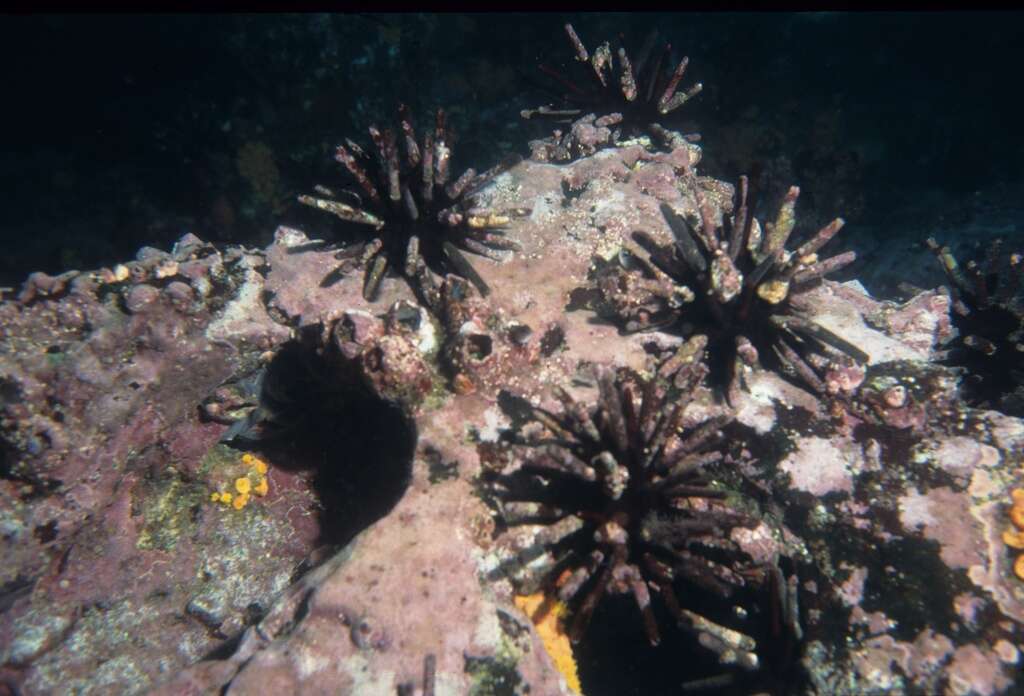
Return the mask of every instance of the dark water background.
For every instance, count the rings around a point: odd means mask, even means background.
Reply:
[[[621,34],[628,46],[638,47],[652,27],[692,60],[684,84],[699,80],[706,88],[673,125],[704,134],[704,172],[726,180],[756,169],[779,191],[796,182],[804,189],[798,211],[811,224],[842,214],[851,226],[844,236],[863,251],[859,274],[901,265],[892,255],[932,233],[1021,236],[1024,146],[1019,88],[1024,15],[1011,13],[875,13],[562,15],[553,14],[6,16],[0,24],[0,50],[6,75],[0,166],[2,190],[0,286],[18,285],[29,272],[92,268],[131,258],[141,245],[167,246],[188,230],[213,241],[264,244],[280,222],[312,226],[311,234],[330,234],[323,216],[310,221],[294,202],[294,196],[336,172],[330,149],[346,135],[363,141],[367,123],[387,120],[402,100],[423,120],[436,105],[447,106],[457,135],[456,168],[489,166],[506,152],[528,153],[527,142],[551,129],[519,120],[519,110],[549,101],[533,87],[539,58],[558,64],[572,57],[562,26],[569,20],[590,49]]]

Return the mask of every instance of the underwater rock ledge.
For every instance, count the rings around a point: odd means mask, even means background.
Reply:
[[[472,264],[492,292],[485,299],[453,275],[441,279],[442,308],[425,311],[402,278],[384,275],[374,300],[364,299],[362,273],[353,271],[324,287],[338,261],[306,232],[281,227],[266,250],[217,249],[186,236],[169,253],[145,248],[134,262],[95,272],[29,279],[20,298],[0,303],[0,515],[5,563],[0,573],[0,686],[25,695],[72,689],[85,693],[293,693],[572,694],[549,652],[553,644],[519,608],[517,580],[494,570],[543,538],[543,524],[511,531],[484,484],[520,426],[508,395],[556,413],[555,386],[582,404],[596,401],[595,365],[655,375],[691,338],[673,329],[626,335],[596,311],[595,265],[613,261],[638,229],[666,247],[675,239],[662,207],[698,221],[705,211],[680,172],[699,163],[700,149],[688,142],[665,154],[630,141],[564,165],[524,160],[479,191],[483,208],[532,210],[507,228],[522,249]],[[776,655],[762,637],[754,651],[762,665],[745,687],[809,694],[919,693],[996,694],[1008,691],[1019,670],[1024,588],[1003,535],[1023,473],[1024,421],[962,405],[954,373],[936,364],[941,342],[950,337],[948,296],[928,291],[901,305],[872,299],[857,284],[823,281],[791,298],[800,313],[866,354],[867,361],[828,373],[835,389],[816,394],[791,375],[744,364],[726,401],[717,389],[698,384],[685,414],[687,428],[731,411],[728,439],[747,452],[733,467],[712,467],[709,476],[753,521],[729,529],[727,541],[748,565],[778,568],[803,635],[794,655]],[[708,671],[672,675],[673,682],[715,678],[718,659],[693,636],[660,622]],[[733,186],[698,176],[696,185],[717,221],[731,215]],[[616,663],[578,665],[583,694],[597,694]],[[729,619],[754,634],[768,613],[754,602]],[[270,379],[285,357],[295,360],[297,391]],[[611,630],[644,637],[633,605]],[[575,645],[577,654],[600,654],[597,633]],[[620,617],[613,608],[590,623]],[[774,676],[800,675],[787,686]],[[264,407],[268,389],[277,408]]]

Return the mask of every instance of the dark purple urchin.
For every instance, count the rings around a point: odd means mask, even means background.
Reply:
[[[518,440],[519,466],[498,477],[497,484],[504,520],[510,526],[545,525],[529,547],[506,565],[519,568],[518,590],[525,594],[541,589],[569,606],[572,613],[568,633],[572,640],[580,640],[596,607],[607,593],[632,594],[643,618],[644,629],[652,646],[661,641],[650,594],[652,589],[679,626],[697,634],[701,644],[717,653],[720,661],[754,668],[757,664],[754,640],[681,606],[675,591],[676,580],[726,599],[746,583],[739,551],[728,537],[731,527],[753,525],[753,520],[725,504],[726,492],[712,486],[703,470],[707,465],[729,459],[719,448],[729,416],[715,417],[685,429],[683,414],[707,368],[695,361],[683,369],[682,390],[642,379],[630,370],[598,369],[599,402],[593,409],[573,399],[563,389],[555,392],[563,407],[559,414],[531,405],[528,418],[537,432]]]
[[[430,308],[436,307],[437,283],[431,274],[453,273],[469,279],[485,296],[490,290],[461,251],[494,258],[498,251],[517,248],[516,243],[502,234],[511,217],[524,211],[495,211],[476,207],[474,197],[481,188],[516,162],[512,158],[481,174],[470,168],[455,180],[450,180],[450,149],[444,111],[438,108],[435,128],[418,143],[407,108],[399,107],[400,132],[371,126],[369,131],[373,144],[373,156],[349,139],[336,149],[335,157],[358,183],[362,193],[345,191],[354,205],[341,201],[329,188],[317,187],[318,196],[300,195],[299,202],[333,214],[344,221],[372,227],[376,234],[370,241],[339,252],[338,259],[356,260],[366,267],[363,295],[368,300],[375,299],[382,279],[390,267],[401,271]]]
[[[723,223],[719,225],[692,171],[684,173],[685,182],[695,197],[702,218],[692,225],[665,203],[661,209],[674,237],[674,245],[663,246],[641,231],[633,236],[649,254],[649,258],[624,250],[617,261],[599,273],[597,283],[606,308],[631,332],[670,327],[681,328],[685,333],[706,336],[714,384],[732,389],[739,370],[737,361],[751,366],[760,361],[790,377],[801,381],[821,395],[832,391],[823,375],[831,369],[869,361],[869,356],[836,334],[804,317],[792,302],[796,292],[854,261],[856,255],[851,251],[820,260],[817,253],[841,229],[844,220],[837,218],[793,251],[785,249],[795,224],[794,208],[800,189],[791,186],[774,221],[762,226],[747,208],[747,177],[741,177],[732,217],[723,212]]]
[[[697,83],[683,91],[677,91],[688,63],[686,56],[675,67],[671,66],[672,47],[667,42],[659,52],[654,49],[655,33],[651,35],[634,62],[623,47],[617,48],[618,70],[609,43],[605,42],[591,53],[586,48],[570,24],[566,24],[565,29],[574,51],[578,68],[563,72],[543,63],[540,67],[558,86],[547,90],[562,103],[562,108],[546,106],[521,112],[524,119],[543,118],[569,123],[588,113],[601,117],[617,113],[622,115],[617,127],[621,133],[632,136],[647,132],[701,91],[702,85]]]
[[[942,247],[933,239],[927,239],[927,245],[938,258],[952,286],[953,304],[952,320],[960,335],[948,346],[947,363],[966,369],[967,373],[963,386],[964,394],[970,404],[982,407],[998,408],[1012,415],[1024,415],[1024,299],[1020,296],[1021,278],[1024,273],[1024,259],[1017,253],[1003,254],[1001,239],[990,245],[981,264],[972,260],[961,266],[947,247]]]

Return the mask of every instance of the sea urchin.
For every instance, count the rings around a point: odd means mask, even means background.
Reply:
[[[674,68],[670,67],[672,48],[668,43],[654,56],[654,34],[648,39],[634,63],[623,46],[617,49],[618,75],[615,74],[613,53],[607,41],[590,53],[569,23],[565,30],[576,55],[576,61],[583,66],[580,77],[573,77],[545,64],[539,68],[555,81],[560,89],[553,90],[567,107],[561,109],[545,106],[521,112],[524,119],[541,118],[570,122],[590,112],[601,117],[620,113],[619,130],[628,136],[637,135],[648,131],[667,115],[679,108],[702,90],[702,84],[696,83],[684,91],[677,91],[688,64],[688,58],[684,57]]]
[[[747,207],[747,177],[741,177],[734,211],[719,224],[692,170],[682,174],[696,201],[701,219],[692,224],[665,203],[660,207],[674,237],[674,245],[662,245],[644,232],[634,233],[634,239],[650,253],[648,258],[624,249],[618,260],[598,274],[597,285],[606,307],[631,332],[674,326],[689,334],[706,335],[714,384],[732,389],[738,372],[737,359],[750,366],[760,361],[798,379],[821,395],[830,391],[827,381],[818,373],[853,362],[865,363],[870,357],[844,339],[806,317],[793,303],[798,291],[854,261],[855,254],[851,251],[821,260],[817,253],[843,227],[843,219],[836,218],[793,251],[785,249],[795,224],[794,208],[800,189],[791,186],[774,221],[762,226]]]
[[[1000,409],[1011,415],[1024,415],[1024,300],[1021,296],[1021,279],[1024,274],[1024,257],[1019,253],[1004,253],[1000,239],[990,245],[981,264],[972,260],[961,266],[948,247],[940,246],[932,237],[925,243],[939,260],[952,286],[953,304],[952,320],[960,336],[948,346],[947,362],[967,369],[963,385],[965,396],[972,405]]]
[[[456,179],[450,180],[450,139],[443,109],[437,109],[435,126],[419,144],[407,108],[399,106],[400,132],[369,127],[374,153],[373,157],[350,139],[336,148],[335,157],[358,183],[362,192],[344,191],[354,205],[341,201],[329,188],[317,187],[318,196],[300,195],[299,202],[330,213],[345,221],[372,227],[377,235],[366,243],[339,252],[338,259],[356,260],[365,267],[363,296],[368,300],[375,299],[382,279],[389,268],[396,268],[403,273],[430,309],[436,307],[437,285],[431,274],[453,273],[469,279],[484,296],[489,288],[460,250],[494,258],[497,251],[518,248],[514,241],[504,236],[502,229],[522,210],[496,211],[475,206],[474,196],[483,186],[515,163],[512,158],[479,175],[471,168]]]
[[[696,633],[701,644],[718,654],[720,662],[753,669],[758,663],[753,639],[681,606],[673,588],[676,579],[725,599],[745,584],[738,551],[727,536],[731,527],[752,525],[752,519],[725,504],[726,492],[711,486],[702,469],[708,465],[728,458],[718,447],[731,416],[712,417],[687,430],[683,414],[706,368],[698,361],[683,369],[688,376],[681,390],[643,379],[630,370],[598,369],[599,403],[591,409],[562,390],[555,391],[562,404],[561,414],[530,405],[528,418],[536,432],[520,438],[516,449],[523,452],[518,468],[501,475],[497,481],[503,515],[508,526],[544,525],[528,548],[509,562],[527,573],[518,591],[534,592],[534,584],[572,609],[568,634],[573,641],[580,640],[596,607],[606,594],[631,594],[639,608],[649,643],[658,645],[660,636],[650,594],[652,588],[680,627]]]

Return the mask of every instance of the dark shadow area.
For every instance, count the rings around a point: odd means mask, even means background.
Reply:
[[[259,405],[231,431],[231,445],[259,447],[275,468],[313,471],[312,487],[320,502],[320,544],[342,545],[391,510],[408,486],[417,438],[415,422],[395,406],[377,398],[352,375],[344,374],[330,359],[300,340],[285,344],[266,367],[259,389]]]
[[[774,606],[766,589],[749,589],[726,601],[677,580],[676,592],[682,606],[715,622],[742,632],[756,640],[759,668],[753,672],[719,663],[716,654],[701,646],[696,634],[677,628],[661,601],[654,600],[655,614],[661,628],[661,643],[653,648],[645,638],[642,619],[633,599],[627,595],[608,597],[597,608],[586,633],[574,649],[584,693],[593,696],[676,696],[680,694],[731,695],[768,694],[778,696],[801,693],[806,681],[799,664],[801,646],[775,627]],[[737,618],[736,606],[747,612],[745,618]]]

